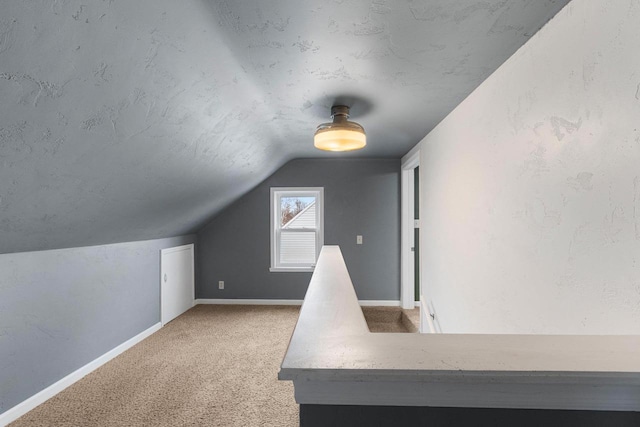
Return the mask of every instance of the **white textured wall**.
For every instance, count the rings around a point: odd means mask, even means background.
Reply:
[[[444,332],[463,333],[640,334],[640,1],[618,0],[614,2],[574,0],[474,92],[423,140],[421,155],[422,269],[427,299],[431,299]]]

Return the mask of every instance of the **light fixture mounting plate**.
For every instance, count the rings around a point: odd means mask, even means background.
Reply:
[[[332,118],[336,116],[345,116],[347,119],[349,116],[350,107],[343,105],[335,105],[331,107],[331,116]]]

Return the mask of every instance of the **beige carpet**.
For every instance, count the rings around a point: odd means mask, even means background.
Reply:
[[[11,427],[38,426],[291,426],[298,425],[298,408],[295,402],[292,383],[277,380],[277,373],[299,313],[299,307],[269,306],[215,306],[199,305],[171,322],[158,332],[98,369],[10,425]]]
[[[383,307],[376,306],[372,307],[361,307],[370,332],[416,333],[419,329],[419,308],[409,310],[398,307]]]
[[[292,382],[277,381],[277,374],[299,313],[299,307],[277,306],[199,305],[180,316],[159,331],[98,369],[16,421],[9,427],[44,426],[50,427],[135,426],[298,426],[298,407],[294,399]],[[418,310],[402,310],[396,307],[364,307],[363,311],[371,332],[416,332]]]

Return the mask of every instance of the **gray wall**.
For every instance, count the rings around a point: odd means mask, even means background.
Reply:
[[[324,186],[325,221],[324,240],[326,245],[340,245],[359,299],[380,300],[398,300],[400,296],[400,161],[395,159],[338,160],[316,159],[299,159],[288,163],[250,192],[215,217],[208,225],[198,232],[196,298],[303,299],[312,273],[269,272],[270,260],[270,186]],[[225,280],[225,290],[217,290],[218,280]],[[357,234],[363,235],[363,245],[355,245]]]
[[[89,247],[0,255],[0,354],[0,414],[160,321],[160,249],[195,242],[195,235],[155,240]]]

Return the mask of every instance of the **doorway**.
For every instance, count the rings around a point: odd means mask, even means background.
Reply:
[[[419,304],[421,294],[420,283],[420,257],[419,253],[420,247],[420,232],[419,211],[420,209],[419,166],[414,167],[414,195],[413,193],[414,201],[414,241],[413,245],[414,251],[414,302]]]
[[[193,307],[195,298],[194,279],[194,244],[185,245],[161,250],[161,322],[163,326],[192,307]]]
[[[419,241],[420,237],[419,222],[419,195],[420,191],[419,184],[419,163],[420,151],[416,150],[403,159],[401,167],[401,228],[402,232],[401,257],[401,304],[404,309],[413,309],[419,301],[421,293]]]

